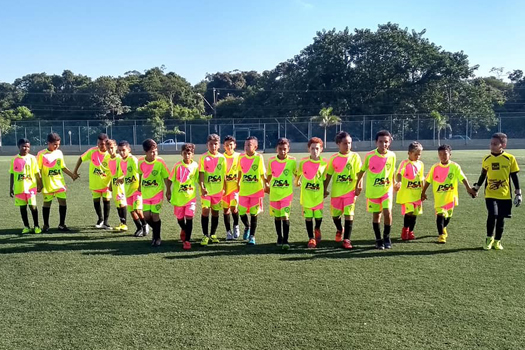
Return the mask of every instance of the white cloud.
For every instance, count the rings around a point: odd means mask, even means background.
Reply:
[[[295,3],[304,9],[307,10],[313,9],[314,5],[310,3],[303,0],[295,0]]]

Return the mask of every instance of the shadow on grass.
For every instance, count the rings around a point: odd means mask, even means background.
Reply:
[[[90,235],[88,231],[83,230],[81,235],[77,233],[65,234],[19,235],[15,233],[12,237],[0,238],[0,254],[14,254],[34,252],[50,252],[79,251],[86,255],[112,255],[119,256],[157,254],[171,254],[164,258],[172,260],[207,258],[211,257],[265,255],[278,255],[282,261],[296,261],[316,259],[342,259],[405,256],[428,256],[440,254],[449,254],[463,251],[482,250],[481,248],[464,247],[450,248],[431,242],[426,242],[430,248],[426,250],[419,250],[407,249],[412,243],[399,243],[394,241],[394,249],[381,251],[374,249],[374,240],[359,240],[353,241],[354,249],[350,251],[341,249],[341,244],[333,241],[324,241],[317,249],[309,249],[304,242],[292,244],[290,251],[284,251],[273,243],[267,243],[250,246],[241,241],[223,242],[202,247],[198,242],[193,242],[191,251],[183,251],[181,242],[174,240],[165,240],[160,247],[150,247],[150,237],[138,238],[126,234],[111,232],[103,233],[99,230],[95,231],[97,234]]]

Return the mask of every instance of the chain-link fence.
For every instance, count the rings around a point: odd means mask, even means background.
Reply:
[[[157,141],[161,142],[167,139],[175,139],[179,142],[205,143],[208,134],[217,132],[221,137],[232,135],[241,140],[252,135],[257,137],[261,148],[274,147],[276,140],[281,137],[286,137],[293,142],[306,142],[313,136],[324,138],[325,131],[327,140],[332,141],[336,133],[342,130],[348,131],[355,141],[368,141],[373,140],[377,131],[384,129],[391,131],[395,140],[434,140],[438,138],[438,131],[440,140],[463,140],[466,144],[473,139],[488,139],[493,132],[504,132],[511,138],[525,138],[525,113],[521,114],[497,114],[497,122],[493,125],[478,125],[461,116],[451,117],[443,128],[439,128],[435,120],[428,115],[386,115],[342,116],[340,124],[325,129],[308,117],[295,118],[225,119],[218,119],[195,121],[166,120],[165,124],[166,130],[172,130],[177,126],[182,133],[178,135],[167,133]],[[80,146],[80,148],[96,144],[97,135],[102,132],[117,140],[126,140],[133,145],[139,145],[145,139],[155,134],[152,126],[145,120],[92,120],[84,121],[62,120],[39,120],[33,121],[14,122],[9,132],[2,134],[2,146],[16,146],[17,139],[28,138],[32,144],[43,146],[48,133],[55,132],[62,136],[62,145]]]

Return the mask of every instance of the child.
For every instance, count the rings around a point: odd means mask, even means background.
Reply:
[[[438,243],[445,244],[448,236],[446,228],[448,225],[452,216],[454,207],[458,205],[458,181],[461,181],[470,195],[476,197],[476,191],[471,188],[465,175],[458,164],[450,160],[451,154],[451,146],[444,144],[438,147],[438,153],[440,162],[433,165],[430,171],[427,175],[421,196],[422,201],[427,200],[426,192],[429,186],[433,185],[434,202],[436,213],[436,221],[438,233]]]
[[[358,175],[358,185],[356,189],[356,196],[358,196],[362,189],[360,182],[362,177],[366,172],[366,194],[368,211],[373,214],[373,226],[376,242],[375,247],[380,250],[392,248],[390,236],[392,221],[392,213],[393,187],[396,158],[395,154],[388,149],[392,141],[392,137],[389,131],[383,130],[377,133],[375,138],[377,149],[367,153],[361,170]],[[384,224],[383,239],[381,238],[380,223],[382,214],[384,217]]]
[[[357,175],[361,169],[362,163],[358,153],[351,152],[352,138],[346,131],[341,131],[335,136],[335,141],[339,149],[338,153],[332,155],[328,163],[326,178],[324,184],[325,194],[328,195],[327,187],[332,177],[334,177],[331,190],[331,214],[337,230],[335,241],[339,242],[343,240],[342,247],[345,249],[353,249],[350,239],[353,225],[353,219],[355,210],[356,190],[357,186],[361,187],[360,182],[360,178],[357,182]],[[343,230],[341,218],[343,214],[346,222]],[[316,240],[320,242],[321,236],[320,232]],[[344,232],[344,237],[341,236]]]
[[[245,227],[243,237],[244,240],[248,240],[248,245],[255,245],[255,236],[257,225],[257,217],[262,211],[262,201],[264,196],[266,183],[265,173],[266,173],[263,156],[256,152],[258,145],[258,139],[254,136],[250,136],[246,139],[244,148],[245,152],[239,158],[239,171],[238,175],[239,197],[239,212],[242,221]],[[251,215],[250,223],[247,215],[248,213]]]
[[[59,215],[60,219],[58,227],[58,231],[70,231],[65,222],[67,209],[66,194],[66,187],[63,174],[64,172],[75,181],[78,177],[67,168],[64,159],[63,153],[59,150],[61,139],[57,133],[51,133],[47,135],[47,140],[48,148],[37,153],[37,161],[41,174],[43,186],[42,192],[43,196],[43,205],[42,209],[44,224],[42,228],[42,232],[48,232],[49,228],[49,223],[50,211],[52,200],[56,197],[59,204]]]
[[[120,141],[118,145],[118,151],[121,157],[119,170],[118,174],[119,178],[119,183],[123,183],[124,186],[127,208],[131,215],[136,226],[135,237],[140,237],[147,236],[149,229],[143,214],[143,202],[142,195],[139,189],[140,185],[139,176],[138,159],[131,154],[131,147],[128,141]]]
[[[23,138],[18,141],[19,154],[12,159],[9,171],[10,175],[10,197],[15,199],[15,206],[20,207],[20,211],[24,227],[22,234],[34,232],[38,234],[42,232],[39,226],[38,217],[38,213],[36,201],[36,193],[41,191],[42,187],[41,179],[36,158],[29,153],[30,149],[30,143],[28,139]],[[28,204],[32,215],[34,226],[32,231],[28,220],[27,209]]]
[[[106,142],[106,146],[109,154],[108,163],[108,167],[111,180],[111,187],[112,195],[115,201],[119,218],[120,224],[113,229],[116,231],[128,231],[127,222],[127,205],[125,188],[123,182],[118,180],[120,176],[119,171],[121,167],[121,158],[118,152],[118,147],[116,141],[112,139],[108,139]]]
[[[415,240],[414,232],[417,216],[422,215],[422,208],[421,195],[424,179],[424,164],[419,160],[424,147],[418,142],[412,142],[408,148],[408,159],[402,161],[396,173],[396,182],[394,190],[398,192],[396,202],[402,205],[402,214],[404,217],[404,222],[401,237],[402,240]]]
[[[290,143],[288,139],[284,138],[280,138],[277,142],[276,152],[277,156],[270,158],[267,171],[267,189],[269,190],[270,202],[270,215],[275,218],[275,224],[277,235],[277,245],[284,245],[289,246],[288,240],[289,236],[290,222],[289,220],[291,205],[293,197],[293,186],[294,178],[297,173],[297,165],[296,158],[288,155],[290,148]]]
[[[492,135],[490,146],[491,154],[485,157],[482,162],[482,169],[480,177],[472,187],[477,191],[486,179],[485,192],[485,198],[488,214],[486,226],[487,230],[487,235],[484,247],[485,250],[489,250],[493,247],[497,250],[502,250],[503,248],[501,241],[504,229],[504,219],[511,217],[512,200],[511,193],[510,179],[512,179],[515,189],[515,194],[514,203],[517,207],[522,203],[521,192],[518,176],[519,168],[515,157],[505,151],[507,144],[507,135],[503,133],[496,133]]]
[[[239,226],[238,200],[239,194],[237,178],[238,172],[238,161],[240,153],[236,152],[236,139],[232,136],[227,136],[224,140],[224,150],[225,148],[224,156],[226,161],[225,191],[222,202],[224,213],[223,215],[225,227],[227,232],[226,236],[226,240],[233,240],[239,238],[240,233]],[[233,233],[231,229],[230,212],[233,219]]]
[[[305,221],[308,236],[309,240],[307,245],[309,249],[317,247],[317,242],[314,238],[314,229],[313,220],[315,217],[315,232],[320,240],[321,235],[320,230],[323,214],[324,187],[325,173],[327,165],[327,160],[320,157],[323,150],[323,142],[319,137],[314,137],[309,140],[307,145],[310,156],[301,159],[296,180],[297,185],[300,186],[300,203],[303,208],[303,214]],[[284,244],[282,249],[289,249]]]
[[[219,241],[216,235],[219,219],[219,211],[222,206],[222,201],[224,190],[224,183],[226,171],[226,159],[223,155],[219,153],[220,144],[220,140],[219,136],[215,134],[210,134],[207,139],[207,145],[208,151],[201,156],[199,164],[199,183],[201,190],[201,202],[202,206],[201,225],[204,236],[201,241],[202,246],[208,245],[209,241],[213,243],[218,243]],[[210,235],[208,235],[208,226],[210,210],[212,215]]]
[[[140,187],[139,191],[142,193],[143,201],[143,210],[145,219],[152,229],[153,233],[151,242],[152,246],[161,246],[161,225],[160,212],[162,205],[164,193],[164,189],[168,184],[169,171],[163,159],[158,156],[157,143],[151,139],[146,139],[143,143],[143,148],[146,155],[140,159],[138,164],[140,179]]]
[[[195,145],[191,143],[185,143],[181,150],[183,160],[176,163],[171,173],[167,186],[166,192],[171,203],[174,207],[174,213],[181,228],[180,238],[183,243],[183,250],[191,250],[191,245],[190,241],[193,227],[193,218],[195,213],[196,201],[196,186],[199,166],[193,159],[195,149]],[[171,187],[172,182],[174,185],[172,190]]]
[[[82,155],[79,158],[73,172],[77,178],[80,176],[78,170],[84,160],[89,162],[89,187],[91,191],[95,210],[98,217],[95,227],[99,229],[111,229],[108,222],[110,210],[111,190],[110,191],[111,178],[108,174],[108,156],[106,145],[106,141],[109,137],[104,133],[98,134],[97,146],[89,149]],[[103,216],[102,218],[101,198],[102,197],[104,209]]]

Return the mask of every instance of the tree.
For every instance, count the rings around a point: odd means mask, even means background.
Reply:
[[[167,134],[172,134],[174,135],[175,143],[175,150],[178,150],[177,140],[177,136],[180,135],[185,135],[185,132],[181,130],[180,129],[178,126],[176,126],[172,129],[167,131]]]
[[[26,107],[20,106],[13,109],[5,110],[0,112],[0,148],[2,145],[2,134],[9,132],[12,128],[12,124],[11,126],[12,121],[16,121],[20,120],[29,119],[34,117],[33,113]]]
[[[430,113],[435,122],[436,138],[437,136],[438,145],[441,145],[440,140],[440,135],[442,130],[447,130],[447,129],[451,131],[451,126],[448,122],[448,117],[444,115],[443,115],[436,111],[433,111]]]
[[[317,116],[312,117],[311,120],[315,122],[319,122],[319,126],[320,126],[325,129],[324,130],[324,143],[326,146],[327,138],[327,129],[332,126],[339,125],[341,124],[341,118],[338,116],[332,114],[333,109],[334,108],[330,107],[328,108],[323,108],[319,111],[319,115]]]

